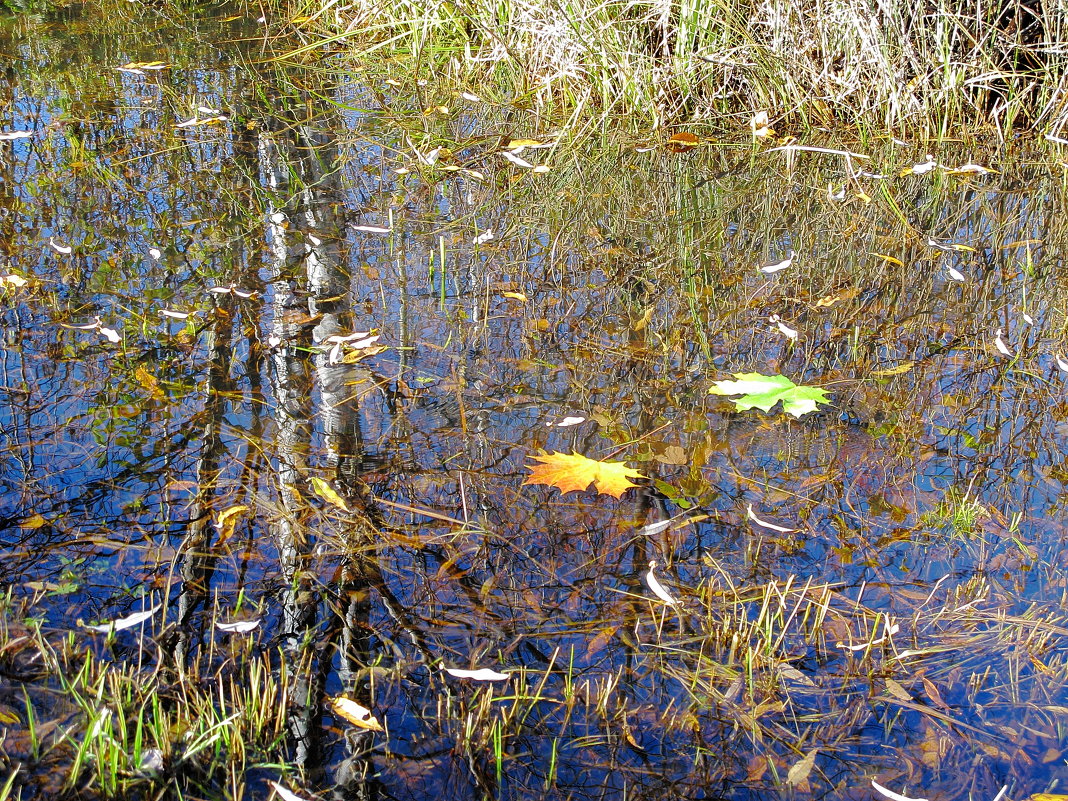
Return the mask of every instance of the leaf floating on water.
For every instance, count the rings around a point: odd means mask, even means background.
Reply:
[[[792,266],[794,258],[794,251],[790,250],[786,259],[776,263],[763,266],[759,268],[761,272],[768,274],[772,274],[788,268]]]
[[[215,626],[221,631],[228,633],[247,633],[252,631],[260,626],[261,620],[254,620],[238,621],[227,623],[216,621]]]
[[[780,526],[763,520],[756,515],[753,511],[752,503],[747,506],[747,517],[756,524],[762,527],[782,533],[792,533],[800,530],[799,529]]]
[[[157,312],[162,316],[178,320],[187,320],[194,312],[181,312],[168,309],[161,309]]]
[[[814,766],[816,757],[818,753],[818,749],[812,749],[800,760],[789,769],[787,777],[787,784],[794,786],[800,785],[802,782],[806,782]]]
[[[538,140],[530,139],[512,139],[505,145],[505,149],[518,155],[526,148],[538,149],[543,147],[552,146],[543,143]]]
[[[1025,312],[1021,314],[1022,319],[1029,325],[1034,326],[1034,319],[1027,313]]]
[[[874,371],[870,374],[874,377],[887,377],[899,375],[909,372],[915,365],[915,361],[907,361],[894,367]]]
[[[914,165],[903,170],[899,175],[920,175],[925,174],[933,170],[939,166],[938,162],[934,159],[933,155],[928,154],[925,161]]]
[[[500,155],[504,158],[517,166],[528,169],[533,169],[535,165],[508,151],[501,151]]]
[[[154,61],[150,62],[131,62],[115,68],[117,71],[138,74],[143,74],[147,71],[159,71],[168,69],[170,65],[161,61]]]
[[[817,308],[829,308],[842,300],[841,296],[836,295],[834,296],[825,296],[817,300],[816,305]]]
[[[871,783],[874,789],[879,793],[892,801],[928,801],[924,798],[914,798],[902,795],[886,788],[879,784],[873,779]]]
[[[108,623],[96,625],[83,624],[79,620],[79,625],[88,630],[101,633],[108,633],[112,631],[120,631],[137,626],[151,619],[156,612],[161,608],[161,604],[156,604],[151,609],[130,615],[126,617],[117,619]]]
[[[481,245],[494,239],[496,234],[491,230],[487,230],[476,236],[473,241],[475,245]]]
[[[947,273],[950,278],[958,282],[965,282],[966,280],[965,276],[959,271],[951,266],[947,266]]]
[[[250,506],[243,504],[237,504],[229,507],[218,514],[214,523],[215,527],[219,533],[219,544],[224,543],[231,537],[238,521],[244,514],[250,511]]]
[[[586,418],[581,416],[567,416],[561,421],[555,424],[558,427],[569,427],[580,424],[586,420]]]
[[[1012,352],[1004,342],[1002,337],[1003,333],[1001,328],[998,328],[995,334],[995,346],[999,352],[1006,356],[1011,357],[1013,356]]]
[[[13,273],[0,277],[0,282],[7,284],[16,288],[21,288],[27,285],[30,282],[25,278]]]
[[[292,792],[279,783],[274,781],[269,781],[268,784],[270,784],[279,797],[285,801],[307,801],[306,799]]]
[[[734,373],[735,381],[717,381],[709,390],[709,394],[724,395],[743,395],[733,401],[740,412],[755,408],[768,412],[782,400],[784,411],[796,417],[816,411],[818,404],[829,404],[829,400],[826,391],[816,387],[797,385],[789,379],[780,375],[770,376],[754,373]]]
[[[521,302],[527,302],[528,298],[524,293],[518,292],[507,291],[502,293],[502,297],[514,300]]]
[[[532,472],[523,485],[543,484],[556,487],[565,493],[572,491],[583,491],[593,484],[598,492],[620,498],[627,489],[637,486],[628,479],[633,478],[646,478],[639,471],[628,468],[623,462],[597,461],[578,454],[550,453],[549,454],[530,457],[541,464],[527,466]]]
[[[115,345],[121,341],[121,335],[114,329],[102,326],[99,326],[99,333]]]
[[[50,237],[49,242],[49,246],[58,253],[66,255],[72,253],[73,248],[69,246],[65,246],[60,244],[55,241],[54,237]]]
[[[792,340],[796,340],[798,337],[798,331],[789,327],[782,322],[780,317],[776,314],[769,318],[769,321],[775,324],[781,334]]]
[[[998,171],[973,163],[966,163],[955,168],[949,169],[946,171],[951,174],[976,174],[983,175],[997,172]]]
[[[656,561],[649,561],[649,569],[645,576],[647,584],[654,595],[665,603],[673,606],[678,603],[673,597],[661,584],[656,577],[653,571],[656,566]]]
[[[353,230],[368,233],[387,234],[392,232],[392,229],[377,226],[361,225],[350,226]]]
[[[310,483],[312,488],[315,493],[336,507],[348,512],[352,511],[343,497],[338,494],[326,481],[318,477],[310,477]]]
[[[751,116],[749,123],[752,135],[755,139],[766,138],[774,135],[774,130],[769,123],[769,114],[765,109]]]
[[[32,137],[33,133],[29,131],[12,131],[10,132],[0,132],[0,141],[9,141]]]
[[[328,699],[331,708],[337,716],[360,728],[380,732],[385,730],[369,709],[348,698],[340,696]]]
[[[153,247],[148,249],[148,254],[154,259],[159,260],[162,255],[162,251],[157,248]]]
[[[468,670],[448,668],[443,668],[444,672],[457,678],[464,678],[479,681],[502,681],[510,678],[510,674],[498,672],[491,669],[486,668],[475,670]]]
[[[688,132],[678,132],[669,137],[665,145],[666,149],[674,153],[681,153],[700,145],[700,139],[695,134]]]
[[[1056,355],[1055,358],[1057,365],[1060,370],[1064,372],[1068,372],[1068,360],[1065,360],[1061,355]]]
[[[459,96],[471,102],[481,102],[481,98],[477,95],[473,93],[469,92],[464,92]]]

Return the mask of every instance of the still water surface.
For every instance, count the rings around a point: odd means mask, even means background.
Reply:
[[[0,381],[0,504],[4,586],[34,598],[48,628],[72,629],[165,604],[149,626],[180,662],[205,649],[216,615],[263,618],[249,645],[305,673],[312,691],[291,710],[287,755],[304,769],[309,794],[396,798],[759,798],[785,793],[872,798],[871,779],[916,797],[991,799],[1006,784],[1013,799],[1055,788],[1065,776],[1064,519],[1068,409],[1056,356],[1066,350],[1063,165],[1049,151],[974,152],[947,146],[939,161],[987,163],[999,172],[900,174],[926,153],[886,142],[851,147],[872,160],[754,148],[744,132],[685,154],[621,137],[520,152],[538,173],[499,155],[510,138],[553,143],[554,128],[491,88],[419,84],[389,64],[336,72],[273,63],[262,25],[244,15],[173,18],[151,11],[131,20],[75,6],[3,19],[0,29],[0,131],[32,134],[0,143],[0,259],[4,337]],[[623,459],[649,477],[620,498],[523,485],[538,449]],[[707,389],[735,372],[778,374],[828,389],[834,405],[802,418],[737,409]],[[371,705],[387,733],[352,733],[322,703],[343,690]],[[511,671],[508,685],[480,686],[444,677],[440,666]],[[644,578],[652,559],[679,608],[657,603]],[[379,335],[361,360],[329,337]],[[758,270],[793,251],[793,265],[777,274]],[[810,773],[786,775],[817,748]]]

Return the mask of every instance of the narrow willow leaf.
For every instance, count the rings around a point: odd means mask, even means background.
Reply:
[[[999,352],[1008,357],[1012,357],[1012,352],[1005,343],[1003,339],[1003,333],[1001,328],[998,328],[995,334],[995,346]]]
[[[952,280],[959,282],[965,282],[966,280],[965,276],[961,272],[954,268],[948,265],[947,269],[947,273]]]
[[[117,619],[108,623],[96,625],[84,624],[79,621],[79,625],[88,630],[101,633],[116,632],[137,626],[151,619],[156,612],[160,609],[161,605],[157,604],[148,610],[130,615],[126,617]]]
[[[790,250],[786,259],[779,262],[766,265],[759,268],[761,272],[768,274],[773,274],[786,269],[792,266],[795,254],[793,250]]]
[[[277,795],[284,801],[307,801],[304,798],[292,792],[279,783],[274,781],[269,781],[268,783],[274,790]]]
[[[871,782],[873,788],[879,793],[892,801],[928,801],[924,798],[915,798],[902,795],[884,787],[879,784],[873,779]]]
[[[657,563],[654,561],[649,561],[649,569],[645,577],[648,585],[650,589],[657,598],[670,605],[676,605],[677,601],[673,597],[661,584],[656,577],[653,571]]]
[[[221,631],[229,633],[248,633],[260,626],[261,620],[249,620],[247,621],[238,621],[227,623],[216,621],[216,627]]]
[[[747,517],[756,524],[762,527],[782,533],[790,533],[798,531],[799,529],[780,526],[763,520],[757,516],[753,511],[753,507],[750,503],[747,507]]]
[[[58,253],[66,255],[72,253],[73,248],[69,246],[65,246],[60,244],[55,241],[54,237],[49,237],[49,246]]]
[[[464,678],[479,681],[500,681],[509,679],[511,674],[498,672],[491,669],[486,668],[475,670],[468,670],[448,668],[443,668],[444,672],[457,678]]]

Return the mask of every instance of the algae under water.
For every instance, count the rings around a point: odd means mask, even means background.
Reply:
[[[679,153],[613,137],[572,145],[523,108],[477,100],[474,91],[367,69],[344,78],[270,62],[260,23],[242,16],[191,18],[76,6],[3,18],[0,32],[0,270],[4,340],[0,370],[0,522],[7,603],[0,648],[1,751],[12,795],[229,797],[276,780],[306,798],[752,798],[783,794],[872,798],[872,780],[910,796],[953,799],[1054,792],[1065,778],[1065,504],[1068,413],[1058,356],[1066,352],[1065,195],[1057,152],[1037,148],[971,153],[945,146],[925,172],[926,151],[886,142],[861,159],[753,143],[748,131]],[[179,726],[146,725],[136,749],[115,754],[114,785],[80,747],[101,738],[90,707],[64,700],[84,663],[83,686],[113,673],[168,702],[137,709],[157,721],[198,686],[228,710],[253,703],[234,688],[269,686],[276,721],[247,753],[212,729],[213,758],[232,766],[229,780],[207,768]],[[545,450],[624,460],[647,477],[620,498],[524,485],[531,457]],[[833,404],[803,418],[748,410],[708,393],[714,382],[752,371],[826,389]],[[381,730],[337,704],[342,694],[369,708]],[[648,590],[651,561],[660,591],[679,603],[667,606]],[[99,688],[95,706],[126,708]],[[88,628],[110,620],[130,625],[112,633]],[[972,161],[997,172],[955,171]]]

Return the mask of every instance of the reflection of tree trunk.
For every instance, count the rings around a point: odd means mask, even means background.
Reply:
[[[220,437],[226,383],[231,359],[229,316],[217,316],[213,324],[206,329],[209,337],[209,361],[205,392],[203,439],[197,467],[197,494],[189,510],[190,525],[181,545],[180,573],[182,585],[177,601],[177,632],[173,650],[177,671],[184,672],[189,656],[198,642],[194,642],[190,624],[192,617],[207,597],[216,556],[210,552],[212,499],[219,470],[220,458],[226,449]],[[200,629],[197,640],[204,635]]]

